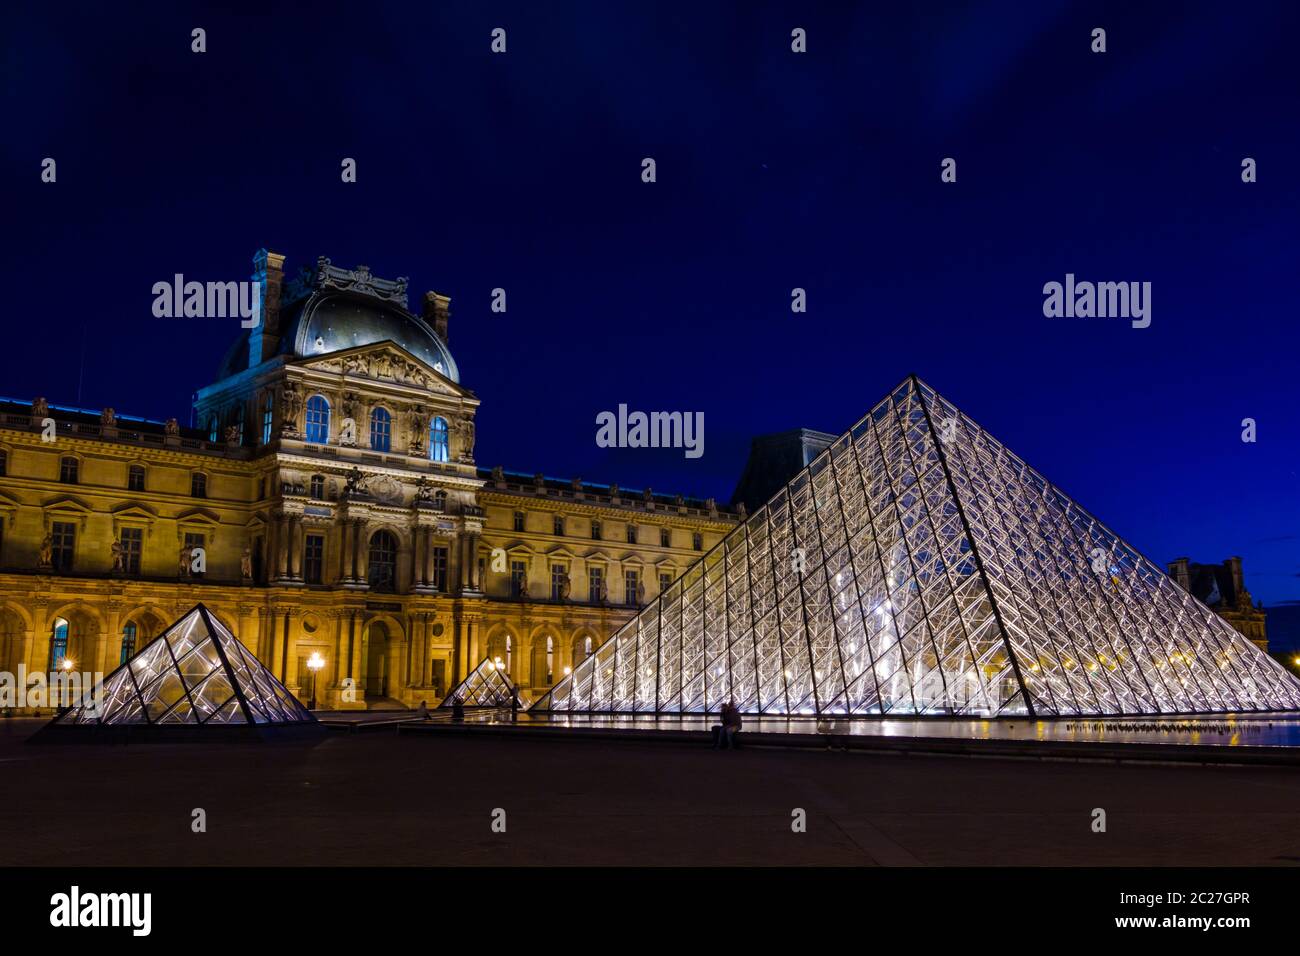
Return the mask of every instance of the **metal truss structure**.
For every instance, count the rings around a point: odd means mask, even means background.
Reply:
[[[490,659],[484,659],[458,684],[448,694],[439,705],[439,709],[451,709],[458,698],[464,707],[509,707],[513,698],[519,700],[521,708],[529,702],[517,689],[502,666]]]
[[[52,722],[52,727],[155,725],[257,725],[316,724],[314,717],[203,604],[198,604],[158,637],[102,681],[102,686],[83,696],[82,701]]]
[[[533,711],[613,713],[713,713],[731,699],[746,713],[778,715],[946,715],[1005,716],[1190,714],[1300,709],[1300,682],[1120,538],[915,376],[911,376],[541,699]]]

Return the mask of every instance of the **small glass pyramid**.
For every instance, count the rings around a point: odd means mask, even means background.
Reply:
[[[439,705],[439,709],[451,709],[458,698],[465,707],[497,707],[510,706],[512,697],[518,697],[521,708],[527,706],[529,700],[519,692],[506,673],[504,667],[489,659],[484,659],[456,687],[452,689]]]
[[[1123,540],[914,375],[906,380],[579,666],[541,698],[532,710],[604,713],[714,713],[731,698],[747,713],[782,715],[1148,715],[1300,710],[1300,682]]]
[[[255,725],[316,724],[315,718],[202,603],[197,605],[157,638],[102,681],[77,704],[52,722],[50,727],[157,725]]]

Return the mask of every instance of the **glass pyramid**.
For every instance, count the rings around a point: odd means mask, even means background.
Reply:
[[[51,727],[157,725],[259,725],[317,723],[311,714],[203,604],[199,604],[100,683],[75,706],[51,722]]]
[[[715,712],[730,698],[749,714],[1040,716],[1182,714],[1300,709],[1300,682],[1091,515],[921,381],[911,376],[759,509],[532,707],[535,711],[622,713]]]
[[[484,659],[456,687],[452,689],[439,705],[439,709],[450,709],[458,698],[465,707],[495,707],[510,706],[513,696],[518,696],[521,707],[527,706],[528,702],[511,681],[503,668],[490,659]]]

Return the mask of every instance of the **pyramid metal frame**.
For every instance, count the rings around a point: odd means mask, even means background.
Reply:
[[[728,698],[753,714],[865,716],[930,715],[1010,716],[1187,714],[1300,710],[1300,682],[1147,559],[920,380],[912,375],[810,463],[763,507],[737,527],[532,707],[533,711],[658,714],[716,712]]]
[[[439,705],[439,709],[451,709],[458,695],[463,695],[462,704],[466,707],[496,707],[509,706],[512,696],[518,698],[521,707],[527,706],[528,701],[511,680],[505,670],[489,658],[484,658],[468,675],[449,692]]]
[[[44,730],[76,734],[91,730],[191,730],[202,727],[226,731],[242,729],[259,732],[292,727],[319,727],[315,717],[201,602],[177,619],[171,626],[87,692],[78,703],[54,719]],[[98,693],[99,707],[93,705]]]

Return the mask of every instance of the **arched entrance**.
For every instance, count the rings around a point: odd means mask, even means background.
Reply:
[[[390,636],[388,626],[382,621],[373,621],[367,627],[364,681],[364,691],[366,699],[380,699],[388,696],[389,678],[389,652]]]

